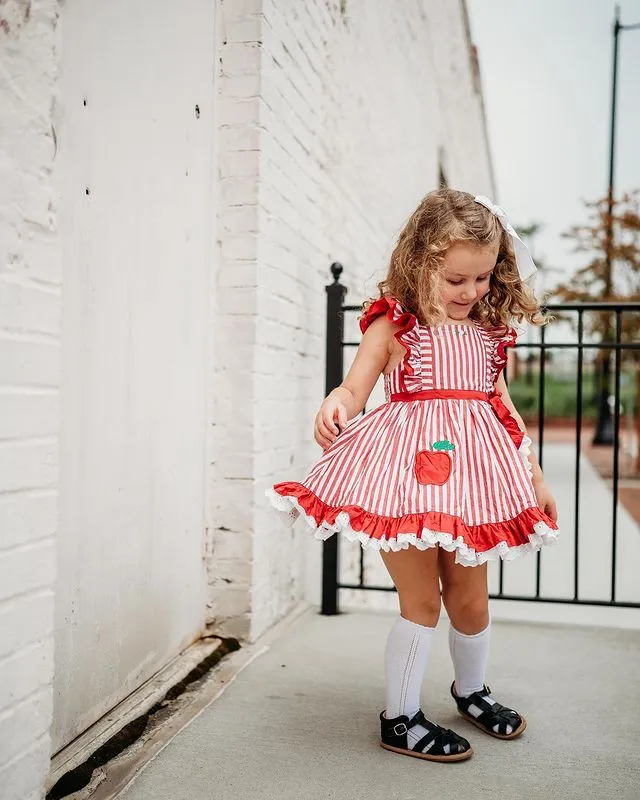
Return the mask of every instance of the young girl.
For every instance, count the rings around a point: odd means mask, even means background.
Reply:
[[[536,272],[531,257],[500,208],[486,198],[444,188],[426,196],[401,232],[385,280],[379,285],[380,299],[365,304],[360,323],[363,337],[352,367],[341,385],[326,397],[315,419],[315,438],[325,452],[303,482],[280,483],[267,493],[276,507],[293,515],[299,512],[322,540],[337,532],[379,551],[399,595],[400,615],[386,640],[386,709],[380,715],[382,748],[433,761],[460,761],[473,755],[469,741],[427,719],[420,709],[420,692],[442,599],[450,620],[449,645],[455,675],[450,691],[460,713],[485,733],[503,739],[517,738],[527,726],[523,715],[498,703],[484,682],[490,632],[486,561],[514,558],[556,540],[556,506],[532,451],[525,427],[510,398],[503,375],[507,348],[515,345],[516,333],[510,326],[513,319],[539,325],[546,322],[526,281]],[[384,376],[386,403],[348,425],[361,412],[381,372]]]

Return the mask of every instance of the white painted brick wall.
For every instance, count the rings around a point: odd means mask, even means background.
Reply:
[[[253,471],[254,386],[253,369],[256,338],[255,321],[257,276],[258,188],[260,131],[258,125],[258,102],[261,50],[259,40],[261,0],[235,0],[220,3],[217,28],[218,71],[218,101],[215,114],[218,128],[218,272],[214,290],[214,365],[211,388],[212,434],[208,518],[210,522],[206,545],[206,553],[210,587],[208,620],[224,633],[244,637],[250,635],[253,507],[250,501]]]
[[[264,490],[275,481],[300,477],[320,452],[311,439],[313,418],[324,393],[325,288],[330,261],[343,261],[349,302],[356,303],[374,292],[398,231],[421,197],[437,185],[439,152],[450,184],[491,195],[493,188],[480,99],[476,91],[462,4],[442,0],[310,0],[302,4],[284,0],[225,1],[221,7],[220,92],[221,253],[219,278],[216,368],[214,378],[216,443],[212,487],[214,529],[211,549],[212,617],[253,639],[304,596],[305,559],[311,550],[315,576],[321,548],[300,524],[293,532],[277,524],[264,500]],[[227,599],[247,596],[242,618]],[[348,558],[357,559],[356,547]]]
[[[3,800],[33,800],[41,797],[49,763],[52,707],[54,578],[57,511],[59,344],[60,320],[60,264],[50,172],[54,155],[53,112],[57,80],[56,31],[58,4],[55,0],[8,0],[0,5],[0,106],[3,115],[0,130],[0,632],[0,790]]]
[[[350,301],[357,302],[372,292],[400,225],[422,195],[435,185],[440,148],[450,181],[477,191],[492,191],[478,96],[474,92],[460,5],[443,0],[307,0],[225,0],[219,4],[218,137],[218,263],[212,404],[211,533],[206,545],[211,579],[210,618],[232,633],[254,639],[304,596],[307,553],[317,561],[320,549],[306,530],[281,528],[265,503],[264,489],[274,481],[301,475],[319,452],[311,439],[311,421],[324,391],[325,288],[330,260],[344,260]],[[57,81],[57,0],[0,0],[0,487],[0,760],[2,800],[40,798],[49,760],[53,662],[54,540],[57,524],[61,263],[50,171],[55,149],[53,112]]]

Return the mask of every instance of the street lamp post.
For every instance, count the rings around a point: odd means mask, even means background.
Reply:
[[[619,35],[621,31],[639,29],[640,24],[624,25],[620,23],[620,7],[616,4],[614,13],[613,36],[612,83],[609,164],[608,199],[608,211],[606,221],[605,246],[604,299],[610,300],[613,287],[612,275],[613,219],[615,156],[615,136]],[[614,441],[613,421],[609,404],[610,372],[610,359],[608,351],[604,351],[601,363],[598,397],[598,413],[593,445],[611,445]],[[608,339],[609,323],[607,319],[604,338]]]

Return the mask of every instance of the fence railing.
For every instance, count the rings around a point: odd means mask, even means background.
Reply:
[[[574,518],[572,522],[573,549],[573,597],[548,596],[541,592],[541,552],[536,553],[535,578],[535,593],[530,595],[509,593],[504,590],[504,563],[499,561],[498,590],[489,594],[492,599],[627,607],[640,608],[640,602],[618,599],[616,595],[617,578],[620,469],[621,376],[623,355],[634,359],[633,368],[640,369],[640,340],[622,341],[625,316],[640,313],[640,303],[623,303],[555,304],[547,306],[549,313],[564,317],[575,315],[576,342],[548,341],[544,327],[539,329],[539,341],[519,342],[515,347],[527,349],[530,362],[533,351],[538,351],[537,402],[534,424],[537,431],[537,452],[540,465],[544,466],[548,378],[546,365],[551,353],[565,351],[575,354],[575,411]],[[609,598],[597,599],[582,596],[580,592],[580,544],[581,461],[583,457],[584,411],[584,388],[587,371],[584,367],[593,368],[593,354],[613,355],[611,509],[611,529],[601,533],[611,537],[611,569]],[[345,305],[346,287],[339,282],[344,267],[336,262],[330,266],[334,281],[327,287],[326,394],[343,381],[345,349],[357,347],[358,342],[344,341],[344,315],[359,312],[362,306]],[[339,575],[339,536],[333,536],[324,541],[321,613],[329,615],[339,613],[339,589],[394,592],[394,586],[367,585],[365,577],[364,551],[360,550],[359,579],[355,582],[341,582]],[[599,341],[585,337],[584,314],[591,312],[605,313],[613,317],[612,341]],[[636,395],[634,399],[637,418],[640,397]],[[564,519],[563,536],[571,535]]]

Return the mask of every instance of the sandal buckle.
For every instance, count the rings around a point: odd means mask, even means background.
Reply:
[[[397,736],[401,736],[407,733],[408,729],[405,723],[399,723],[392,727],[393,734]]]

